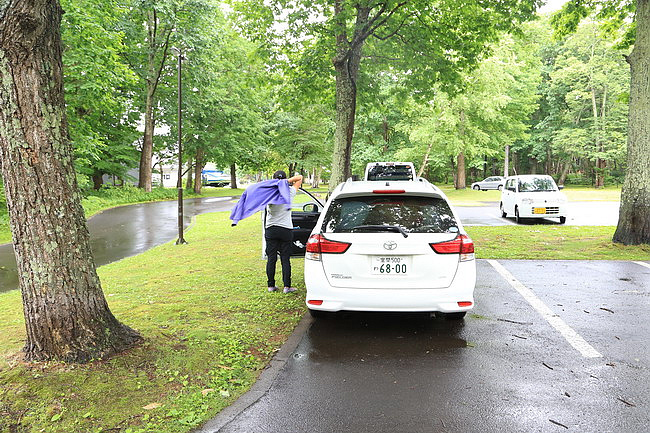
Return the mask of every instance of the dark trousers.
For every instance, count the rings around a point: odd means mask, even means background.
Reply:
[[[282,269],[283,282],[285,287],[291,287],[291,272],[290,255],[293,238],[293,233],[291,229],[275,226],[267,227],[265,234],[267,262],[266,268],[268,283],[268,287],[275,287],[275,276],[277,257],[279,252]]]

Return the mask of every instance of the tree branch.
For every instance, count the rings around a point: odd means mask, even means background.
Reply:
[[[163,45],[163,51],[161,61],[154,81],[152,93],[155,93],[160,80],[160,77],[165,64],[166,56],[167,58],[167,53],[169,46],[169,42],[172,31],[171,25],[165,38],[165,42]]]
[[[409,2],[406,0],[396,5],[381,21],[380,21],[375,24],[380,15],[386,9],[384,8],[374,17],[370,20],[368,24],[369,30],[362,35],[364,40],[376,31],[380,27],[384,25],[393,15],[396,12],[401,8]]]
[[[403,59],[397,58],[393,58],[384,56],[372,55],[366,55],[368,56],[363,56],[364,59],[376,59],[394,61],[400,61]]]

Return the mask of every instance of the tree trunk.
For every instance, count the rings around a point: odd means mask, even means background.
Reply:
[[[433,143],[433,141],[430,141],[427,148],[426,152],[424,156],[422,164],[418,173],[418,177],[422,177],[422,176],[426,169],[429,161],[430,153],[432,149]]]
[[[358,7],[356,21],[356,30],[351,42],[349,42],[345,30],[341,30],[336,36],[336,56],[333,61],[335,71],[336,83],[335,102],[336,108],[335,129],[332,171],[329,184],[330,192],[339,184],[351,176],[350,162],[351,158],[351,146],[354,133],[357,90],[357,81],[363,44],[365,40],[360,34],[362,28],[367,24],[370,8]],[[340,19],[342,15],[341,0],[336,0],[335,13]]]
[[[188,162],[187,172],[187,176],[185,189],[189,190],[193,188],[193,178],[194,174],[192,169],[193,167],[192,162],[192,158],[190,158]]]
[[[3,177],[18,268],[19,284],[22,293],[26,330],[25,356],[29,360],[62,360],[68,362],[83,362],[108,356],[128,348],[142,340],[138,333],[117,321],[108,308],[95,268],[73,164],[72,150],[68,137],[63,88],[60,32],[61,8],[58,1],[46,0],[0,2],[0,152]]]
[[[457,168],[456,185],[456,189],[466,189],[466,180],[465,161],[465,157],[462,151],[457,156]]]
[[[570,163],[566,162],[563,166],[561,173],[558,180],[558,185],[564,185],[570,168]]]
[[[506,144],[505,149],[504,163],[504,167],[503,174],[504,172],[504,177],[508,177],[509,175],[509,160],[510,154],[509,156],[510,150],[510,146]]]
[[[204,165],[203,158],[204,160],[204,153],[205,153],[203,148],[198,148],[197,151],[195,164],[194,177],[194,192],[197,194],[201,194],[202,184],[202,172]]]
[[[147,71],[145,79],[146,87],[144,122],[144,133],[142,150],[139,169],[139,187],[144,189],[146,192],[150,192],[152,188],[152,167],[153,141],[155,126],[154,105],[155,107],[155,94],[166,61],[172,27],[164,28],[159,35],[159,22],[156,9],[149,10],[146,24],[148,35],[146,43],[148,48],[147,67]],[[156,54],[158,50],[162,51],[159,65],[156,65]]]
[[[230,185],[231,189],[237,189],[236,169],[236,164],[234,163],[233,162],[230,166],[231,183]]]
[[[96,190],[100,190],[103,184],[103,173],[96,173],[92,175],[93,185],[93,189]]]
[[[384,141],[384,144],[382,150],[382,155],[384,155],[388,152],[390,143],[390,130],[388,121],[386,116],[384,115],[382,119],[382,137]]]
[[[314,168],[314,173],[312,185],[312,188],[318,188],[320,185],[320,180],[322,168]]]
[[[158,161],[158,165],[160,170],[160,187],[164,187],[164,170],[163,166],[162,161]]]
[[[139,181],[138,186],[147,192],[151,192],[152,188],[152,166],[153,144],[153,140],[155,124],[153,116],[153,93],[148,84],[147,87],[147,94],[145,103],[144,134],[139,169]]]
[[[595,170],[596,174],[595,181],[595,188],[603,188],[604,186],[604,179],[605,171],[607,164],[605,160],[598,158],[596,162],[596,166]]]
[[[650,244],[650,0],[636,0],[636,39],[634,48],[628,59],[631,72],[628,129],[628,138],[627,171],[622,191],[618,225],[612,241],[629,245]]]
[[[591,90],[592,110],[594,126],[594,147],[596,152],[602,151],[602,146],[600,136],[601,130],[598,113],[598,107],[596,97],[596,92],[593,86]],[[604,162],[601,158],[596,158],[596,162],[594,170],[594,188],[602,188],[604,185]],[[593,47],[592,49],[592,58],[593,56]]]

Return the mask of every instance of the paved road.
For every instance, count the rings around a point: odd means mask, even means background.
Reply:
[[[267,393],[218,431],[222,433],[289,432],[464,432],[588,432],[645,433],[650,422],[650,359],[648,309],[650,302],[650,264],[627,262],[553,261],[478,261],[477,308],[463,323],[405,315],[348,314],[335,320],[315,320]]]
[[[88,227],[91,238],[91,246],[97,267],[123,258],[141,253],[153,247],[177,238],[178,234],[178,208],[176,200],[163,202],[144,203],[119,207],[107,210],[92,217],[88,221]],[[201,213],[229,210],[233,206],[231,197],[209,197],[184,200],[184,207],[185,227],[189,225],[192,217]],[[18,284],[15,258],[11,244],[0,245],[0,292],[17,288]]]
[[[620,202],[569,202],[569,214],[566,225],[590,226],[617,226]],[[466,206],[458,206],[455,208],[463,224],[467,226],[481,226],[512,225],[516,224],[513,217],[501,218],[498,202],[485,202],[486,206],[478,206],[474,207]],[[533,219],[527,219],[521,224],[559,224],[559,219],[548,219],[537,218]]]

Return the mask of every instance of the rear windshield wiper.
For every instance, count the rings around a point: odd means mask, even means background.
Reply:
[[[358,230],[356,229],[365,230],[390,231],[400,233],[406,238],[408,237],[408,233],[401,226],[393,225],[360,225],[352,228],[351,230]]]

